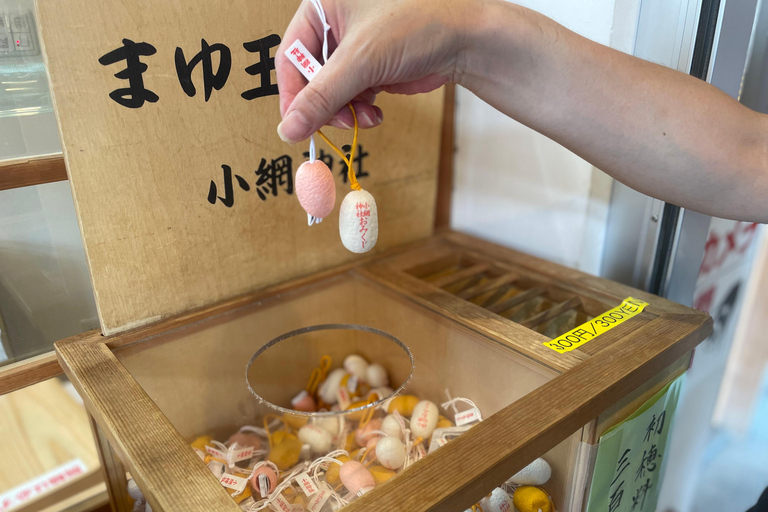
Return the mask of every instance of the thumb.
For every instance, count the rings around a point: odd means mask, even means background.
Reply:
[[[312,80],[299,92],[286,110],[282,121],[277,127],[278,134],[283,141],[293,143],[304,140],[331,120],[341,108],[370,86],[362,80],[360,70],[350,52],[344,46],[339,46],[323,67]]]

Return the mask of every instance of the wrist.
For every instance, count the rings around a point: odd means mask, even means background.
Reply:
[[[466,88],[475,91],[495,82],[505,81],[504,75],[508,75],[513,62],[517,72],[521,72],[520,67],[527,59],[523,55],[519,55],[520,49],[526,46],[530,11],[522,7],[503,0],[476,0],[470,2],[473,13],[466,18],[473,21],[465,24],[462,33],[463,44],[458,57],[456,82]]]

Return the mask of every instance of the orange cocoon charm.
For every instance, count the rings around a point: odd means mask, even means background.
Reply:
[[[310,217],[321,220],[329,215],[334,208],[336,197],[336,191],[333,176],[327,165],[318,159],[313,162],[304,162],[296,172],[294,184],[297,197],[302,207]]]
[[[344,199],[340,207],[339,222],[339,230],[342,243],[349,251],[356,253],[364,253],[369,251],[375,246],[378,236],[378,219],[376,202],[370,193],[362,189],[350,191]]]

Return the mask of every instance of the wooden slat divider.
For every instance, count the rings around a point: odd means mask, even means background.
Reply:
[[[457,294],[461,298],[467,300],[471,299],[481,294],[513,282],[520,277],[519,275],[514,273],[508,273],[492,279],[488,282],[471,287]]]
[[[490,265],[486,263],[480,263],[458,271],[454,273],[443,276],[428,282],[432,285],[441,288],[455,283],[462,280],[484,272],[490,268]]]
[[[581,300],[577,297],[572,297],[572,298],[555,305],[545,310],[522,322],[522,325],[529,328],[532,328],[553,318],[571,309],[574,309],[581,305]]]
[[[494,313],[499,313],[514,306],[536,297],[546,292],[545,288],[537,286],[524,291],[517,295],[501,302],[487,307],[488,310]]]

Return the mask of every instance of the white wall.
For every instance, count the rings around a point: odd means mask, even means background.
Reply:
[[[512,120],[484,103],[467,90],[459,88],[457,94],[457,113],[455,173],[452,212],[452,227],[540,257],[596,274],[600,268],[612,179],[555,142]],[[549,16],[581,35],[624,51],[633,49],[640,0],[525,0],[517,2]]]

